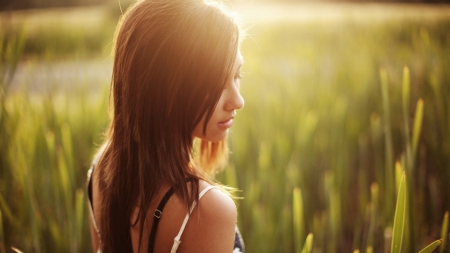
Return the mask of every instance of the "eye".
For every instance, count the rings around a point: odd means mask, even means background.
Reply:
[[[234,80],[236,81],[243,78],[243,77],[240,72],[239,73],[238,72],[236,76],[235,74]]]
[[[242,74],[240,72],[236,74],[233,78],[233,84],[236,84],[236,82],[239,87],[239,80],[243,78]],[[228,85],[229,84],[225,85],[223,89],[225,90],[225,88],[226,90]]]

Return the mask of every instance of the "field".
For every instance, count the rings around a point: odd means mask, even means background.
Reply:
[[[245,61],[241,91],[246,103],[244,109],[238,112],[230,137],[231,154],[229,166],[216,177],[220,182],[238,188],[238,221],[248,252],[300,252],[309,233],[313,235],[312,252],[390,252],[397,229],[392,233],[398,193],[402,172],[406,177],[405,226],[402,252],[417,252],[433,241],[443,239],[439,252],[450,252],[448,228],[443,221],[450,206],[450,40],[450,6],[443,5],[319,4],[257,4],[253,2],[232,5],[241,15],[248,33],[241,47]],[[111,66],[110,47],[118,12],[116,7],[102,7],[1,13],[0,48],[0,106],[0,252],[10,252],[11,245],[25,252],[89,252],[91,248],[85,192],[86,173],[94,151],[102,139],[102,135],[108,124],[108,89]]]

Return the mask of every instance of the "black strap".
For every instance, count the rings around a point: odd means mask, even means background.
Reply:
[[[155,240],[156,232],[158,225],[159,222],[162,215],[162,212],[167,202],[174,192],[174,189],[175,188],[171,187],[164,196],[160,202],[154,214],[152,227],[149,240],[148,243],[148,251],[149,253],[153,253],[153,251]]]

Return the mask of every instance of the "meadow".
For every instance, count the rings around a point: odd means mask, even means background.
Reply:
[[[252,3],[236,7],[247,23],[247,36],[240,47],[245,59],[241,91],[246,103],[244,109],[238,113],[229,138],[231,151],[229,167],[216,175],[217,181],[238,188],[238,221],[248,252],[301,252],[308,234],[312,243],[311,252],[401,252],[390,248],[399,228],[393,230],[396,206],[402,202],[405,216],[402,252],[417,252],[437,239],[443,239],[438,252],[450,252],[447,212],[450,208],[450,50],[450,7],[413,5],[299,4],[277,5]],[[91,252],[85,187],[86,173],[95,150],[102,141],[102,135],[108,124],[108,102],[111,65],[110,51],[117,11],[109,6],[64,10],[52,10],[1,14],[3,27],[0,33],[0,123],[0,252],[10,252],[11,245],[25,252]],[[403,172],[407,181],[400,181]]]

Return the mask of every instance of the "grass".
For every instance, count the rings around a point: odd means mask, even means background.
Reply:
[[[231,139],[233,150],[232,161],[237,175],[238,187],[243,190],[245,199],[240,206],[240,221],[244,226],[243,233],[256,252],[294,252],[295,245],[292,207],[292,190],[297,187],[301,188],[304,205],[304,232],[313,232],[316,252],[349,252],[356,248],[364,252],[370,246],[374,252],[389,252],[384,245],[384,229],[393,225],[395,202],[395,160],[402,160],[408,146],[406,136],[410,136],[417,156],[407,158],[413,160],[415,165],[408,164],[408,180],[413,198],[407,209],[416,211],[408,219],[410,227],[406,228],[410,235],[405,240],[405,252],[416,252],[430,240],[439,238],[438,230],[443,214],[448,208],[446,183],[450,178],[446,171],[448,124],[448,77],[444,70],[448,64],[448,20],[444,19],[439,22],[425,22],[406,19],[370,24],[342,20],[332,24],[296,23],[267,24],[251,29],[251,36],[242,47],[246,62],[245,69],[248,73],[243,82],[242,91],[246,101],[246,108],[239,113]],[[403,66],[408,66],[410,77],[410,93],[403,103]],[[379,203],[376,208],[371,202],[370,191],[372,183],[377,183]],[[417,101],[420,114],[415,117]],[[263,167],[255,161],[265,160]],[[270,241],[265,244],[258,243],[262,239]],[[414,120],[423,122],[420,128]],[[264,231],[259,223],[264,220]],[[442,140],[437,141],[436,135],[441,136]],[[256,219],[254,213],[255,207],[258,211]]]
[[[246,101],[245,108],[239,112],[230,136],[231,153],[229,168],[216,176],[220,181],[240,189],[243,200],[238,201],[239,225],[249,252],[389,252],[399,233],[394,221],[398,186],[404,169],[404,231],[401,235],[403,252],[417,252],[428,245],[437,247],[435,241],[442,238],[440,252],[448,252],[448,217],[450,190],[447,186],[450,179],[450,95],[450,19],[447,15],[427,16],[417,19],[390,11],[390,18],[369,22],[362,14],[322,21],[291,19],[257,23],[249,29],[249,35],[241,47],[245,60],[242,93]],[[89,35],[82,29],[69,33],[63,28],[74,24],[61,22],[61,26],[28,26],[24,36],[13,26],[2,36],[2,92],[0,122],[0,169],[0,252],[13,246],[25,252],[86,252],[91,250],[84,188],[87,169],[95,149],[107,124],[108,78],[98,80],[94,87],[88,76],[71,80],[70,85],[61,85],[66,79],[52,78],[60,68],[49,68],[43,81],[49,89],[35,89],[36,80],[17,77],[11,81],[6,77],[15,71],[19,74],[33,76],[40,65],[65,66],[62,60],[75,59],[89,62],[91,57],[107,59],[114,23],[106,15]],[[353,13],[370,13],[366,7],[353,7]],[[32,41],[38,41],[46,49],[37,49]]]

